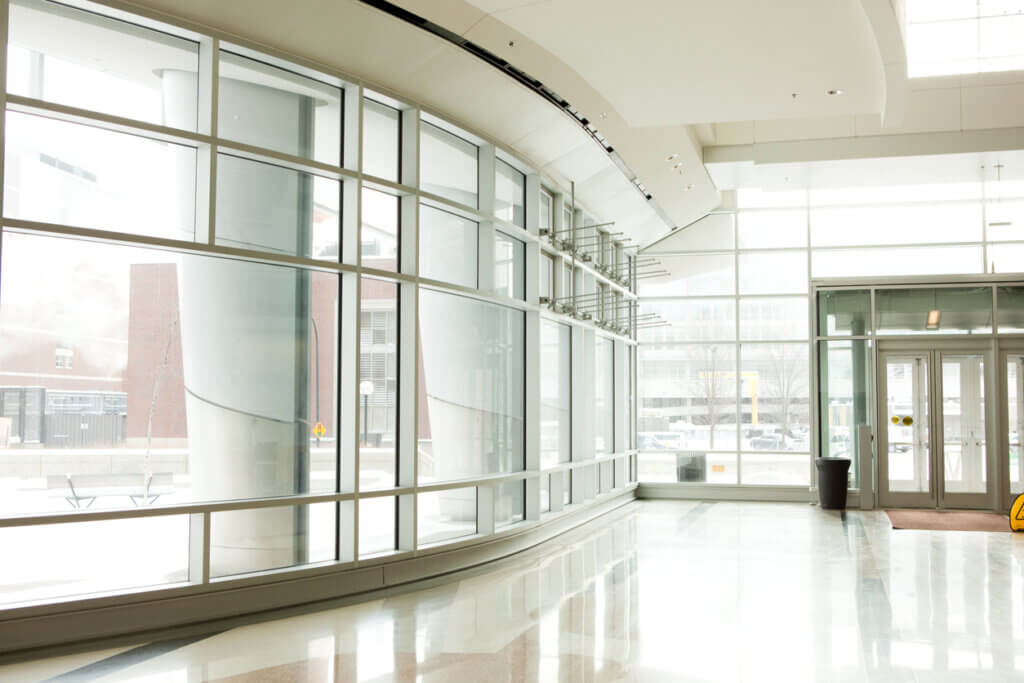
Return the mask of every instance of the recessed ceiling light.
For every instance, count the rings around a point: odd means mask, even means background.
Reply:
[[[679,162],[673,165],[673,169],[677,170],[681,168],[682,165],[681,162]]]
[[[676,159],[679,156],[678,153],[674,153],[667,156],[666,161],[672,161]]]
[[[686,191],[690,191],[694,189],[694,185],[692,184],[688,184],[685,188]]]
[[[841,89],[832,89],[827,91],[827,94],[831,96],[835,96],[843,94],[844,91]]]

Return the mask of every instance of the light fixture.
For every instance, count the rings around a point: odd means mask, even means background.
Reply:
[[[941,317],[941,311],[937,309],[929,311],[926,324],[926,328],[930,330],[936,330],[939,328]]]
[[[844,91],[841,89],[831,89],[827,91],[827,94],[831,96],[837,96],[843,94]]]
[[[667,156],[666,161],[670,162],[674,160],[679,156],[678,153],[674,153]]]

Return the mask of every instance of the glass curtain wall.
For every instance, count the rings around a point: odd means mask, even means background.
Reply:
[[[572,406],[598,406],[603,430],[631,409],[614,375],[613,349],[627,338],[600,341],[600,386],[573,386],[590,324],[540,308],[531,280],[552,293],[561,277],[560,257],[550,255],[542,274],[537,223],[554,227],[565,195],[540,187],[526,165],[437,117],[355,86],[342,77],[221,40],[216,73],[208,79],[195,35],[147,18],[110,17],[40,0],[20,0],[9,7],[9,40],[2,50],[9,94],[23,98],[4,112],[2,223],[0,231],[0,547],[0,611],[36,601],[139,589],[206,584],[252,573],[335,563],[341,572],[357,559],[414,552],[428,546],[522,530],[630,485],[631,477],[614,479],[593,465],[593,446],[611,455],[613,432],[587,436],[588,447],[573,455],[573,434],[595,417]],[[401,185],[408,169],[418,163],[419,185]],[[480,168],[495,168],[495,182],[480,183]],[[59,115],[66,105],[82,111],[72,122]],[[526,401],[533,394],[542,404],[533,418]],[[73,510],[80,521],[48,521]],[[615,453],[605,470],[629,456]],[[362,138],[362,151],[342,142]]]
[[[737,190],[737,209],[714,216],[715,222],[693,227],[649,251],[672,275],[641,282],[642,312],[656,312],[675,324],[640,333],[638,442],[641,480],[767,485],[808,485],[810,472],[809,382],[811,359],[808,296],[811,279],[1009,273],[1024,271],[1019,255],[1024,247],[1024,182],[1002,180],[994,169],[981,169],[977,181],[934,185],[889,185],[782,192]],[[865,410],[866,388],[849,380],[871,354],[865,335],[868,313],[856,301],[864,292],[835,293],[824,305],[819,334],[851,338],[828,343],[823,353],[835,361],[822,397],[833,428],[821,436],[823,453],[854,453],[853,421]],[[942,306],[975,310],[970,291],[953,295]],[[991,329],[991,317],[971,322],[973,330]],[[688,458],[699,463],[687,470]]]

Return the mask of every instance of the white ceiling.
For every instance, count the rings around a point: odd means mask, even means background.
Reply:
[[[879,112],[884,104],[885,84],[883,62],[873,28],[860,0],[716,0],[708,2],[669,0],[631,0],[627,2],[596,2],[592,0],[549,0],[543,3],[520,0],[466,0],[472,5],[537,43],[573,69],[610,102],[631,127]],[[844,95],[832,98],[825,93],[831,89],[843,89]],[[450,6],[455,3],[434,1],[433,5]],[[423,5],[416,1],[399,3],[405,5]],[[474,28],[464,34],[473,40]]]

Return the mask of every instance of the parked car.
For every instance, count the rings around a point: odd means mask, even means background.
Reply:
[[[750,448],[765,450],[783,450],[783,438],[781,434],[770,433],[750,439]]]

